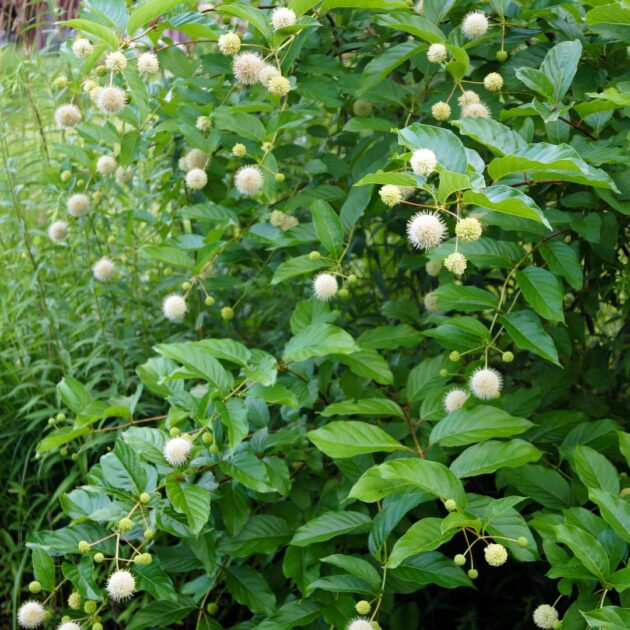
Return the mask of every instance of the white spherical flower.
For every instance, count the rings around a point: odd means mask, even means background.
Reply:
[[[431,111],[432,115],[435,119],[439,121],[443,121],[448,120],[451,115],[452,111],[450,105],[444,101],[440,101],[433,105]]]
[[[428,176],[435,171],[437,164],[437,159],[435,154],[432,150],[425,148],[421,148],[413,152],[410,162],[413,172],[418,175]]]
[[[379,194],[383,203],[389,207],[393,207],[399,203],[403,200],[403,196],[398,186],[394,185],[385,185],[379,189]]]
[[[428,275],[434,277],[438,276],[442,268],[442,261],[438,260],[430,260],[425,264],[425,269]]]
[[[262,172],[258,167],[249,165],[251,166],[244,166],[237,171],[235,177],[235,184],[238,191],[242,194],[248,196],[252,196],[260,192],[264,184],[264,180]]]
[[[105,61],[105,65],[108,70],[115,72],[121,72],[126,69],[127,65],[127,59],[123,53],[119,51],[113,51],[106,55]]]
[[[44,607],[39,602],[30,600],[20,606],[17,616],[19,625],[26,629],[37,628],[45,623],[46,613]]]
[[[98,105],[98,98],[103,89],[99,86],[98,86],[94,88],[89,92],[90,99],[93,103]]]
[[[463,406],[466,401],[468,397],[468,393],[461,389],[456,388],[448,392],[444,398],[444,408],[446,412],[450,413],[455,411],[459,409]]]
[[[466,90],[458,97],[457,101],[459,106],[462,107],[472,103],[480,103],[480,98],[474,91],[470,90]]]
[[[347,630],[373,630],[373,627],[369,619],[365,618],[358,618],[351,621],[347,627]]]
[[[283,7],[277,7],[272,13],[271,20],[274,30],[277,30],[288,26],[292,26],[296,24],[296,15],[293,10]]]
[[[88,211],[90,207],[89,200],[86,194],[78,193],[73,195],[68,199],[67,206],[68,212],[71,216],[78,217],[85,215]]]
[[[125,168],[121,166],[116,169],[116,179],[118,183],[123,184],[127,184],[132,180],[133,176],[133,171],[132,167]]]
[[[241,41],[239,35],[235,33],[227,33],[220,36],[218,42],[218,46],[221,53],[225,55],[232,55],[237,54],[240,49],[241,45]]]
[[[232,154],[234,157],[241,158],[245,156],[247,152],[246,146],[244,144],[240,143],[236,143],[232,148]]]
[[[95,81],[94,81],[90,79],[83,81],[82,88],[84,92],[89,94],[92,90],[99,86],[98,85]]]
[[[205,132],[210,130],[212,126],[212,119],[208,116],[203,115],[197,117],[196,122],[196,128],[200,131]]]
[[[313,283],[315,295],[319,299],[323,301],[329,301],[337,293],[338,289],[337,279],[334,275],[327,273],[320,273],[315,279]]]
[[[427,311],[436,313],[440,311],[440,307],[438,299],[434,292],[430,292],[424,295],[423,301],[424,306]]]
[[[84,59],[88,57],[92,54],[93,50],[93,46],[89,40],[85,38],[79,38],[72,44],[72,51],[75,56],[80,59]]]
[[[106,176],[113,174],[115,171],[117,166],[115,158],[109,155],[105,155],[100,157],[97,162],[96,166],[97,170],[101,175]]]
[[[209,160],[208,155],[199,149],[194,148],[189,151],[184,157],[184,164],[187,171],[194,169],[204,169],[207,165]]]
[[[101,282],[106,282],[112,279],[114,275],[115,271],[115,266],[112,260],[106,257],[103,257],[94,264],[92,270],[95,279]]]
[[[504,80],[500,74],[493,71],[484,77],[484,87],[488,90],[492,92],[496,92],[501,90],[504,84]]]
[[[418,212],[411,217],[407,225],[407,233],[410,243],[418,249],[429,250],[434,248],[440,245],[444,239],[447,233],[447,229],[446,225],[440,217],[438,213],[422,212]]]
[[[458,252],[454,252],[447,256],[444,261],[444,267],[451,272],[456,275],[461,275],[465,272],[467,265],[467,260],[464,255]]]
[[[194,190],[198,190],[204,188],[208,181],[207,174],[202,169],[196,168],[192,168],[186,175],[186,185],[190,188]]]
[[[508,554],[506,549],[503,545],[496,543],[490,543],[484,550],[484,556],[486,561],[490,566],[497,567],[502,565],[508,560]]]
[[[57,630],[81,630],[81,627],[76,623],[71,621],[67,621],[58,626]]]
[[[479,367],[472,375],[470,379],[470,387],[474,395],[478,398],[484,400],[490,400],[499,397],[502,387],[502,376],[498,371],[492,368],[483,368]]]
[[[81,122],[82,118],[80,110],[74,105],[68,104],[57,107],[54,116],[56,124],[61,128],[72,128]]]
[[[552,629],[556,621],[558,621],[559,617],[558,611],[552,606],[544,603],[536,608],[533,613],[533,620],[535,625],[539,628],[547,630]]]
[[[491,113],[488,107],[483,103],[472,103],[463,107],[460,114],[464,117],[475,117],[490,118]]]
[[[274,95],[281,96],[286,96],[289,92],[291,88],[289,80],[287,78],[280,76],[270,78],[267,84],[267,88],[270,93]]]
[[[49,227],[48,231],[48,235],[51,240],[56,242],[60,242],[64,240],[68,233],[68,224],[64,221],[54,221]]]
[[[163,453],[166,460],[171,466],[176,467],[183,465],[186,461],[192,448],[192,442],[182,437],[176,437],[169,440],[165,445]]]
[[[126,104],[127,96],[123,90],[114,86],[109,86],[99,90],[96,96],[96,102],[101,111],[106,114],[118,114],[123,110]]]
[[[165,298],[162,307],[163,312],[167,319],[176,322],[182,320],[187,311],[187,305],[184,298],[176,293]]]
[[[455,229],[455,233],[458,238],[464,242],[472,242],[477,240],[481,237],[482,231],[482,226],[479,220],[473,216],[459,220],[456,224]]]
[[[272,64],[265,64],[261,70],[259,74],[258,80],[264,87],[269,88],[269,82],[272,78],[281,76],[281,72]]]
[[[442,63],[447,60],[448,53],[446,48],[443,44],[439,43],[434,43],[429,46],[427,53],[427,59],[432,63],[437,64]]]
[[[461,27],[463,35],[468,39],[473,40],[481,37],[485,35],[489,27],[489,23],[488,19],[484,13],[480,11],[475,11],[467,14],[464,19]]]
[[[156,74],[159,70],[160,66],[158,58],[154,53],[148,52],[144,52],[138,59],[138,68],[139,72],[148,75],[152,75]]]
[[[253,85],[259,80],[259,76],[265,64],[261,56],[256,53],[244,52],[239,54],[234,58],[233,65],[233,73],[238,82],[245,85]]]
[[[123,601],[133,596],[136,585],[135,579],[131,572],[125,569],[119,569],[110,575],[107,581],[106,590],[113,601]]]
[[[417,14],[421,16],[424,16],[424,0],[418,0],[414,6],[414,9]]]

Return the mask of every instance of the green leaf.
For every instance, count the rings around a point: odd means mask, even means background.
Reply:
[[[79,415],[92,403],[94,399],[85,387],[79,381],[69,376],[65,376],[57,385],[57,389],[62,401],[70,410]]]
[[[148,0],[131,12],[127,25],[127,31],[129,35],[134,35],[137,30],[144,26],[155,18],[171,10],[175,7],[184,3],[184,0]]]
[[[193,268],[193,260],[186,252],[181,249],[174,247],[159,245],[142,247],[139,252],[141,257],[160,261],[174,266],[183,267],[189,269]]]
[[[469,177],[467,175],[446,170],[440,171],[439,179],[438,198],[441,204],[447,200],[449,196],[455,192],[466,190],[471,188]]]
[[[573,553],[586,569],[600,580],[605,581],[608,577],[610,573],[610,565],[608,555],[601,543],[590,533],[574,525],[560,524],[554,528],[559,541],[565,544]]]
[[[512,416],[501,409],[492,406],[480,405],[470,409],[460,409],[447,415],[435,425],[430,435],[430,443],[445,446],[461,446],[498,437],[509,437],[523,432],[534,425],[526,419]]]
[[[321,612],[319,604],[308,600],[293,600],[281,607],[265,620],[256,626],[256,630],[289,630],[295,627],[301,627],[306,626],[321,616]]]
[[[243,19],[253,26],[269,41],[273,35],[265,12],[257,8],[240,4],[231,4],[217,7],[216,11],[220,14],[232,16]]]
[[[539,250],[543,258],[553,273],[564,278],[570,286],[579,291],[583,286],[583,273],[576,249],[565,243],[559,240],[551,240],[542,245]]]
[[[120,44],[119,37],[110,29],[100,23],[85,19],[72,19],[61,22],[60,25],[73,29],[80,32],[93,35],[107,44],[114,50],[118,50]]]
[[[507,442],[491,440],[483,443],[473,445],[460,454],[451,464],[450,469],[460,478],[473,477],[494,472],[500,468],[518,467],[531,462],[537,461],[544,453],[524,440],[516,439]]]
[[[156,470],[140,462],[138,454],[130,445],[122,441],[117,441],[113,451],[102,456],[100,460],[101,467],[105,481],[109,487],[133,493],[137,498],[141,493],[153,490],[155,480],[150,481],[148,470]]]
[[[346,401],[330,404],[320,414],[325,417],[349,415],[368,415],[376,417],[389,416],[404,418],[403,412],[399,405],[393,401],[385,398],[366,398],[355,401]]]
[[[229,566],[226,571],[226,585],[229,592],[237,602],[254,612],[269,615],[273,613],[276,605],[276,598],[268,583],[261,574],[250,567],[246,566]]]
[[[413,151],[422,148],[430,148],[436,155],[439,166],[449,171],[460,173],[466,173],[468,163],[464,146],[457,136],[450,130],[438,127],[417,123],[413,124],[399,131],[399,143]]]
[[[558,510],[571,506],[572,495],[571,487],[565,478],[555,470],[538,465],[529,464],[512,470],[501,471],[500,478],[517,489],[521,493],[525,494],[545,507]]]
[[[467,73],[470,66],[470,60],[468,54],[464,48],[452,45],[446,45],[452,59],[446,63],[446,69],[456,82],[460,82]]]
[[[381,464],[378,468],[379,473],[385,480],[401,481],[419,488],[444,500],[454,499],[461,508],[465,507],[466,499],[462,484],[452,471],[441,463],[423,459],[402,458]]]
[[[443,533],[441,529],[442,520],[438,518],[424,518],[413,525],[407,530],[403,536],[398,539],[393,547],[386,565],[389,568],[395,568],[408,558],[427,551],[433,551],[452,538],[457,532],[456,528]]]
[[[465,316],[463,317],[451,317],[434,329],[424,331],[424,335],[435,339],[443,346],[451,350],[456,350],[461,352],[477,348],[490,339],[489,331],[480,321],[472,317]]]
[[[242,441],[247,435],[249,431],[249,423],[247,417],[247,409],[244,401],[237,398],[232,398],[225,404],[221,402],[217,401],[216,406],[223,423],[226,427],[228,431],[230,449],[234,450]]]
[[[199,534],[208,521],[210,514],[210,494],[206,488],[180,481],[176,477],[171,475],[166,478],[166,490],[167,496],[173,507],[176,511],[185,515],[194,534]]]
[[[330,263],[322,259],[315,261],[311,260],[308,254],[298,257],[292,258],[280,264],[275,271],[272,279],[271,284],[275,285],[298,276],[307,274],[328,267]]]
[[[306,436],[320,451],[333,458],[345,458],[375,452],[392,452],[398,450],[406,450],[406,448],[379,427],[363,422],[346,420],[333,422],[313,431],[309,431]]]
[[[598,506],[602,517],[612,528],[620,538],[630,543],[630,505],[616,494],[613,494],[604,490],[589,488],[589,499]]]
[[[407,324],[403,324],[396,326],[378,326],[365,330],[357,340],[362,349],[396,349],[400,347],[412,347],[419,343],[421,339],[421,333],[417,331]]]
[[[162,601],[157,601],[151,602],[151,606],[135,612],[131,621],[126,624],[126,630],[144,630],[148,628],[155,628],[157,624],[164,627],[171,627],[178,624],[182,620],[193,612],[197,608],[188,600],[185,601],[189,603]]]
[[[436,299],[440,310],[446,311],[455,310],[466,312],[471,311],[478,311],[495,308],[497,302],[497,297],[488,291],[474,286],[451,283],[441,286],[431,293]]]
[[[405,13],[395,13],[390,15],[381,15],[377,16],[376,21],[379,25],[399,31],[408,33],[429,43],[436,43],[444,41],[444,35],[440,29],[429,20],[422,16]]]
[[[177,597],[172,580],[166,572],[161,568],[159,559],[154,557],[151,564],[147,566],[139,565],[134,565],[134,572],[137,577],[139,589],[146,591],[154,598],[159,601],[166,601],[177,602]]]
[[[244,112],[230,112],[220,110],[213,112],[213,120],[223,129],[232,131],[242,137],[258,142],[262,142],[265,136],[266,131],[264,126],[260,119],[251,114]]]
[[[221,461],[220,467],[223,472],[244,485],[258,492],[272,492],[277,491],[271,484],[267,470],[263,462],[258,459],[254,454],[244,451],[238,451],[232,459]]]
[[[534,267],[528,267],[522,271],[516,271],[516,279],[525,299],[529,304],[541,317],[554,322],[564,322],[564,314],[562,306],[563,298],[562,286],[554,274],[545,269]]]
[[[434,551],[430,551],[410,557],[396,568],[388,571],[388,584],[392,585],[392,579],[396,581],[395,592],[409,592],[398,587],[400,581],[409,585],[409,590],[413,592],[425,585],[435,584],[443,588],[453,589],[462,586],[472,586],[472,582],[461,568],[454,564],[453,559]]]
[[[619,494],[619,476],[617,471],[613,465],[606,457],[589,446],[581,445],[576,445],[571,454],[570,460],[578,476],[584,485],[589,489],[600,489],[615,494]]]
[[[342,512],[329,511],[297,528],[290,544],[294,546],[305,547],[312,544],[326,541],[339,536],[355,532],[358,530],[365,531],[371,523],[370,517],[364,513],[350,511]]]
[[[486,147],[496,155],[514,154],[528,146],[527,143],[520,134],[499,122],[490,118],[472,117],[465,117],[452,122],[459,129],[462,134],[470,137]]]
[[[342,250],[344,239],[344,231],[339,217],[328,203],[318,198],[312,205],[311,210],[315,231],[318,238],[324,247],[334,258],[338,258]]]
[[[349,367],[351,371],[358,375],[375,381],[380,384],[386,385],[390,385],[394,382],[394,378],[387,362],[379,353],[374,350],[359,350],[358,352],[340,355],[334,358]]]
[[[463,198],[465,203],[475,205],[509,215],[530,219],[541,223],[550,230],[551,227],[544,215],[542,211],[531,198],[515,188],[503,185],[492,185],[478,192],[466,191]]]
[[[413,175],[402,173],[378,172],[366,175],[364,177],[354,184],[354,186],[379,185],[390,185],[416,187],[417,185],[417,178]]]
[[[349,497],[357,499],[363,502],[370,503],[376,502],[393,493],[408,492],[415,490],[412,483],[403,479],[384,479],[381,475],[379,466],[373,466],[366,471],[353,486],[349,493]]]
[[[515,344],[521,349],[530,351],[559,366],[560,364],[553,339],[545,330],[539,317],[533,312],[529,310],[524,310],[520,311],[515,311],[499,317],[500,321]]]
[[[598,628],[602,630],[627,630],[630,626],[630,608],[622,608],[614,606],[607,606],[587,612],[579,611],[588,624],[589,628]],[[607,7],[598,7],[602,9]]]
[[[49,591],[53,591],[55,587],[55,565],[53,560],[49,554],[41,548],[36,547],[32,549],[32,563],[35,580],[39,581],[42,586],[43,590]]]
[[[553,102],[558,104],[570,88],[577,69],[582,50],[582,43],[578,40],[564,41],[554,46],[547,54],[540,67],[541,72],[549,79],[553,86]]]
[[[366,65],[360,78],[360,88],[364,91],[374,86],[380,82],[395,69],[412,57],[420,53],[425,48],[424,44],[419,44],[415,41],[407,41],[387,48],[381,55],[375,57]]]
[[[548,77],[541,71],[537,69],[529,67],[524,67],[516,69],[515,76],[529,88],[545,98],[545,99],[553,103],[554,86]]]
[[[351,354],[361,350],[348,333],[339,327],[326,324],[314,324],[303,329],[286,344],[283,356],[283,360],[287,363],[306,360],[311,358],[325,356],[331,354]]]
[[[321,561],[327,563],[342,569],[348,573],[357,577],[363,580],[372,586],[377,591],[382,581],[379,574],[372,564],[358,557],[340,554],[335,554],[320,559]]]
[[[220,548],[222,552],[236,558],[247,557],[251,555],[271,553],[275,551],[290,540],[292,535],[292,530],[284,519],[272,515],[260,514],[252,516],[238,534],[223,541]]]
[[[70,580],[82,598],[99,601],[103,601],[103,592],[94,579],[94,565],[92,559],[87,556],[83,556],[78,563],[74,564],[67,562],[62,563],[62,572],[65,577]]]

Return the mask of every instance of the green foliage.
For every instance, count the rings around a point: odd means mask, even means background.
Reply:
[[[178,626],[198,629],[347,628],[359,599],[369,602],[369,618],[384,628],[529,628],[536,606],[553,603],[566,630],[628,628],[630,515],[628,480],[628,215],[628,9],[621,3],[424,0],[421,12],[398,0],[291,0],[295,18],[281,24],[273,10],[245,0],[206,8],[184,0],[84,1],[78,18],[57,27],[92,41],[93,50],[77,59],[69,39],[26,60],[19,51],[3,50],[1,239],[7,280],[0,290],[2,431],[9,499],[2,499],[6,574],[2,588],[6,626],[15,626],[20,603],[32,598],[45,603],[56,625],[65,614],[87,627],[123,625],[130,630]],[[261,71],[233,60],[222,36],[233,32],[291,86],[288,94],[258,80]],[[128,99],[121,111],[106,116],[102,90],[110,85],[123,89]],[[117,569],[130,570],[135,586],[122,602],[108,578]],[[462,23],[473,9],[487,12],[490,27],[476,39]],[[54,110],[71,102],[81,110],[81,123],[58,128]],[[67,211],[68,198],[87,194],[91,209],[83,216]],[[73,591],[97,604],[79,611],[65,604]],[[128,60],[124,71],[112,70],[107,55],[118,50]],[[155,52],[160,69],[148,74],[137,58]],[[69,224],[61,239],[47,231],[59,219]],[[430,46],[444,46],[445,61],[429,61]],[[107,172],[99,158],[114,157],[116,172]],[[450,116],[435,115],[437,103],[449,103]],[[42,592],[27,593],[34,578]]]

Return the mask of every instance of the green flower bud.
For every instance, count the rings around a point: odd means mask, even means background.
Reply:
[[[355,284],[358,280],[357,276],[354,274],[350,274],[347,278],[347,284],[351,285]]]
[[[502,358],[503,362],[507,363],[511,363],[514,359],[514,355],[511,351],[507,351],[502,354]]]
[[[209,449],[210,453],[214,454],[218,454],[220,451],[220,450],[219,446],[215,443],[209,447]]]
[[[527,547],[529,543],[526,537],[522,536],[518,538],[518,543],[520,547]]]
[[[343,286],[340,290],[339,288],[338,294],[339,298],[344,300],[349,298],[350,294],[348,290],[344,287]]]
[[[469,569],[467,573],[469,578],[473,580],[477,578],[478,576],[478,571],[475,569]]]
[[[150,499],[151,498],[149,493],[143,492],[140,496],[140,502],[144,504],[145,504],[149,503]]]
[[[92,614],[96,611],[97,607],[97,603],[95,601],[89,600],[87,601],[86,601],[83,608],[86,613],[88,614]]]
[[[214,438],[211,432],[204,432],[201,437],[202,441],[206,444],[210,444],[213,442]]]
[[[234,310],[230,307],[225,306],[227,307],[222,307],[220,312],[221,316],[224,321],[230,321],[234,316]]]
[[[95,622],[92,626],[92,630],[103,630],[103,625],[99,622]]]
[[[103,76],[107,73],[107,70],[105,66],[104,65],[100,65],[96,67],[95,71],[98,77]]]
[[[67,602],[68,607],[74,610],[80,610],[81,606],[81,595],[77,592],[72,592],[69,596]]]
[[[127,517],[123,517],[125,518],[120,519],[118,523],[118,528],[121,533],[125,533],[130,531],[133,527],[133,523],[131,519]]]
[[[70,180],[71,176],[71,172],[69,170],[65,170],[61,173],[60,177],[62,182],[64,182],[64,183]]]
[[[56,420],[60,422],[67,420],[66,419],[66,415],[63,413],[59,413],[58,415],[57,413]]]
[[[80,553],[87,553],[89,552],[91,547],[89,543],[87,541],[81,540],[78,545],[78,549]]]
[[[276,173],[275,175],[275,179],[276,183],[283,183],[285,180],[285,175],[282,173]]]
[[[42,585],[38,581],[34,580],[29,583],[28,588],[31,593],[36,594],[42,591]]]
[[[73,453],[71,456],[71,460],[77,462],[79,458],[78,453]]]
[[[448,370],[444,368],[443,368],[439,371],[439,375],[442,377],[444,377],[448,376]]]
[[[444,504],[446,509],[449,511],[454,511],[457,507],[456,501],[452,499],[447,499]]]
[[[205,299],[205,305],[208,306],[213,306],[215,302],[215,299],[211,296],[207,296]]]
[[[173,438],[178,437],[180,434],[180,429],[177,427],[172,427],[169,432],[170,437]]]
[[[309,253],[309,260],[315,262],[319,261],[321,259],[321,255],[319,251],[314,250]]]
[[[147,540],[151,540],[154,538],[155,534],[155,532],[154,531],[150,529],[146,529],[143,534],[144,538]]]
[[[95,563],[102,563],[104,560],[104,554],[100,552],[97,552],[94,556],[93,558]]]
[[[181,284],[183,292],[184,291],[187,291],[191,289],[192,287],[191,283],[187,281],[186,281]]]
[[[452,351],[449,355],[449,357],[450,361],[454,362],[458,362],[461,360],[461,356],[459,352],[457,351]]]
[[[213,602],[207,604],[206,608],[207,612],[211,615],[215,615],[218,611],[218,607],[217,603]]]
[[[466,564],[466,557],[462,554],[458,554],[454,557],[454,561],[457,566],[462,566]]]
[[[562,627],[562,622],[561,620],[558,620],[554,621],[552,626],[552,630],[560,630]],[[606,626],[602,626],[602,630],[606,630]]]
[[[59,452],[62,457],[66,457],[67,456],[69,452],[67,447],[62,447]]]
[[[364,600],[360,600],[355,606],[355,608],[356,612],[360,615],[368,615],[371,611],[371,605],[368,601]]]
[[[508,57],[508,55],[507,51],[503,50],[499,50],[496,54],[496,60],[502,63],[506,61]]]

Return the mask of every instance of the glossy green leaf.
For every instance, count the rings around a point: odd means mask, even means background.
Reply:
[[[517,439],[505,442],[492,440],[470,446],[455,459],[449,467],[459,478],[472,477],[491,473],[501,468],[518,467],[528,463],[538,461],[544,453],[524,440]]]
[[[537,267],[529,267],[515,273],[516,279],[525,299],[534,310],[542,317],[553,322],[564,322],[563,301],[563,295],[562,286],[554,274],[545,269]]]

